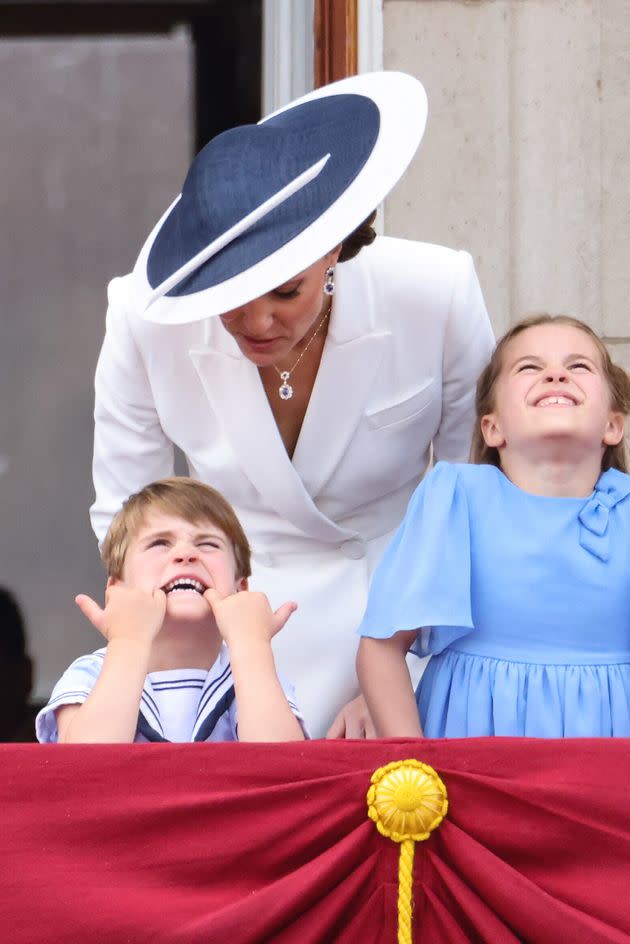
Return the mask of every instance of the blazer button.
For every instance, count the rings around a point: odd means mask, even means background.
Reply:
[[[365,547],[363,541],[356,539],[351,539],[346,541],[341,545],[340,549],[346,558],[357,560],[364,558],[366,553]]]

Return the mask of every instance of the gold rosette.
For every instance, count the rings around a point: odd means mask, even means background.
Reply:
[[[432,831],[439,825],[446,814],[448,806],[447,793],[444,784],[433,768],[414,759],[394,762],[376,770],[371,779],[371,785],[367,795],[368,815],[375,823],[380,833],[396,842],[407,840],[422,841],[427,839]]]
[[[398,944],[411,944],[412,889],[415,842],[426,840],[432,831],[440,825],[448,810],[447,788],[433,768],[414,759],[393,762],[375,771],[371,778],[371,785],[367,794],[368,815],[382,835],[400,844],[399,869],[398,918]]]

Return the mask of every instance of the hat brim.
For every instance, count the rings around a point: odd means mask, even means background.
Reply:
[[[151,232],[140,252],[133,271],[134,302],[143,319],[160,324],[182,324],[200,320],[235,309],[283,284],[311,265],[340,243],[380,204],[400,178],[413,158],[424,133],[427,115],[427,99],[422,83],[406,73],[385,71],[350,77],[315,90],[266,117],[259,124],[298,105],[324,97],[342,94],[364,95],[378,107],[380,125],[371,153],[360,170],[338,198],[300,233],[261,260],[223,281],[208,288],[183,295],[164,295],[151,302],[155,287],[148,280],[147,265],[151,250],[165,222],[180,200],[181,195],[170,205]]]

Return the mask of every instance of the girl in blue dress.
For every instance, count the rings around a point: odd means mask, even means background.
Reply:
[[[403,521],[376,570],[362,624],[357,670],[379,736],[447,737],[496,735],[542,737],[630,736],[630,477],[626,472],[624,420],[630,409],[630,380],[623,369],[613,363],[601,339],[585,324],[569,317],[544,315],[518,323],[502,338],[478,382],[472,464],[438,463],[415,490]],[[408,650],[431,658],[414,695],[405,658]]]

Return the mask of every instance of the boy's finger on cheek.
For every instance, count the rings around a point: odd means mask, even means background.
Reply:
[[[203,596],[206,600],[211,608],[213,609],[216,604],[220,602],[222,598],[220,594],[213,588],[207,588],[204,592]]]

